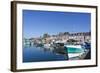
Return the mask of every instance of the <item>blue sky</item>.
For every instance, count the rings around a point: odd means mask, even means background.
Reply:
[[[89,13],[84,13],[68,12],[63,12],[47,11],[43,11],[27,10],[23,10],[23,34],[25,38],[37,37],[41,36],[45,33],[49,33],[50,35],[57,34],[60,32],[68,32],[72,33],[77,32],[89,32],[91,29],[91,14]]]

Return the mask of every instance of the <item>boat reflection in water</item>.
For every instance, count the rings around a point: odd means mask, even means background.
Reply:
[[[67,47],[62,43],[57,43],[53,44],[49,46],[43,45],[41,46],[37,45],[39,46],[35,45],[31,46],[29,45],[25,45],[23,48],[23,62],[32,62],[47,61],[55,61],[70,60],[78,60],[82,58],[83,60],[83,55],[84,51],[81,47],[80,49],[78,48],[73,48]]]
[[[53,51],[54,53],[59,54],[64,56],[67,61],[69,59],[68,54],[68,48],[64,46],[64,43],[56,43],[55,46],[52,47],[54,48]]]

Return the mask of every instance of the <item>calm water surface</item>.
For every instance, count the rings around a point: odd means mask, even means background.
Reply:
[[[63,55],[57,54],[51,51],[49,50],[51,49],[38,48],[40,47],[36,48],[38,47],[27,47],[23,48],[23,62],[33,62],[46,61],[55,61],[62,60],[66,60],[65,56]]]
[[[23,62],[33,62],[46,61],[55,61],[68,60],[65,58],[67,57],[61,54],[58,54],[49,49],[42,48],[36,47],[32,47],[34,46],[30,47],[24,47],[23,50]],[[72,47],[68,48],[68,53],[79,53],[83,51],[83,50],[76,48],[70,48]]]

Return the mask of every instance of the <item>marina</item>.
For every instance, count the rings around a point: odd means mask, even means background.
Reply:
[[[70,60],[80,60],[84,59],[89,51],[90,50],[85,49],[80,45],[63,45],[68,48],[66,50],[62,50],[58,48],[56,47],[58,46],[54,47],[49,45],[40,46],[42,45],[35,46],[37,45],[29,46],[31,45],[28,45],[24,46],[23,50],[24,48],[23,55],[23,62],[32,62],[47,61],[55,61]],[[68,58],[66,55],[66,51],[68,51]]]
[[[91,36],[90,19],[91,15],[88,13],[69,12],[65,12],[47,11],[41,11],[23,10],[24,14],[23,13],[24,17],[23,22],[24,23],[23,30],[22,44],[23,48],[23,62],[30,62],[53,61],[61,61],[78,60],[91,59]],[[30,15],[31,14],[33,15]]]

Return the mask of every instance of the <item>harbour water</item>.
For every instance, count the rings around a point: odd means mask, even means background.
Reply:
[[[41,48],[39,47],[33,47],[35,46],[30,47],[26,46],[28,47],[24,47],[23,50],[23,62],[27,63],[25,62],[29,63],[27,62],[35,62],[48,61],[58,61],[67,60],[65,55],[59,54],[58,55],[55,51],[54,53],[52,49]],[[79,49],[71,48],[68,48],[68,53],[78,53],[83,52]]]
[[[40,47],[36,48],[38,47],[25,47],[23,50],[23,62],[33,62],[46,61],[55,61],[62,60],[66,60],[64,56],[63,55],[59,55],[55,53],[54,53],[48,49],[42,48],[38,48]]]

